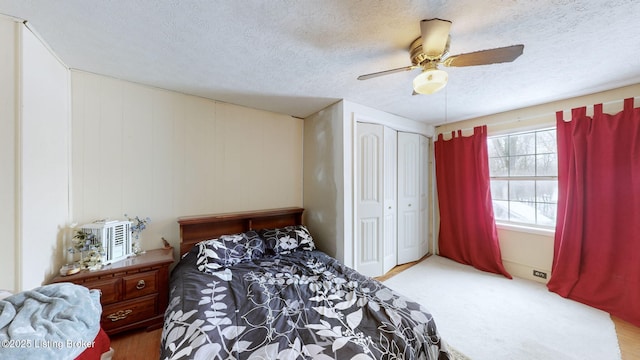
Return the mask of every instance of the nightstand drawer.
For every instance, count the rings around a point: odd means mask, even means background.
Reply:
[[[156,315],[156,295],[150,295],[139,299],[132,300],[104,307],[101,320],[102,327],[107,331],[117,327],[120,327],[150,318]]]
[[[70,282],[92,289],[98,289],[102,292],[101,299],[102,309],[101,324],[105,331],[110,335],[133,329],[142,328],[152,329],[161,327],[163,323],[163,316],[168,304],[169,268],[174,259],[172,248],[150,250],[145,253],[106,265],[99,270],[93,271],[83,270],[76,274],[65,276],[56,276],[52,281],[53,283]]]
[[[157,271],[148,271],[123,277],[124,285],[124,294],[123,299],[127,300],[150,294],[157,293]]]
[[[116,302],[120,300],[121,288],[121,278],[113,278],[109,279],[88,282],[81,284],[90,289],[97,289],[101,291],[101,296],[100,300],[102,305],[107,305]]]

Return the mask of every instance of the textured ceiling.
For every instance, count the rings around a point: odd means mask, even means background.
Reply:
[[[254,108],[305,117],[340,99],[344,99],[433,125],[476,117],[640,83],[640,0],[537,0],[460,0],[456,1],[434,0],[405,1],[393,0],[215,0],[170,1],[166,0],[39,0],[0,0],[0,13],[27,20],[31,26],[68,67]],[[408,46],[420,33],[419,20],[435,17],[452,20],[450,54],[462,53],[523,43],[525,53],[512,63],[460,68],[444,68],[449,74],[448,86],[438,94],[412,96],[412,80],[420,70],[398,73],[363,81],[356,80],[358,75],[410,65]]]

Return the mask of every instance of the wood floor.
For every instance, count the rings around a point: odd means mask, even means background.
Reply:
[[[614,316],[611,317],[615,325],[617,334],[622,356],[622,360],[640,360],[640,328]]]
[[[111,346],[114,350],[114,355],[112,360],[141,360],[152,359],[157,360],[160,356],[160,344],[162,329],[158,329],[149,332],[142,330],[125,333],[121,334],[117,334],[111,337]]]
[[[111,345],[115,352],[113,360],[140,359],[159,359],[160,340],[162,329],[147,332],[143,330],[112,336],[111,341]],[[635,326],[619,318],[611,316],[615,326],[621,351],[622,360],[640,360],[640,327]],[[376,279],[383,281],[395,275],[412,266],[418,262],[397,266],[384,276]]]

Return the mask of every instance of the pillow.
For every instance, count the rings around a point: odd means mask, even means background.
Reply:
[[[195,246],[198,250],[196,265],[200,271],[210,273],[215,272],[227,267],[235,265],[241,262],[250,261],[263,256],[265,251],[265,243],[256,231],[247,231],[247,232],[229,235],[223,235],[218,238],[200,242]]]
[[[271,250],[277,254],[289,254],[298,250],[310,251],[315,249],[315,245],[313,239],[308,230],[304,225],[296,225],[281,228],[271,229],[263,229],[259,231],[259,235],[263,238],[267,249]]]

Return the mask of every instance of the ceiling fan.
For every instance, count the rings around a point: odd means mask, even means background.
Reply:
[[[512,62],[523,53],[524,45],[521,44],[449,56],[450,34],[451,21],[435,18],[420,21],[421,35],[410,44],[410,58],[413,65],[359,76],[357,80],[364,80],[380,76],[421,68],[422,72],[413,80],[414,94],[432,94],[443,88],[447,83],[448,75],[445,71],[438,69],[438,65],[449,67],[457,67],[483,65],[508,62]]]

